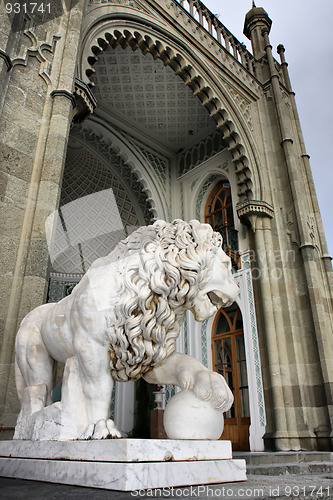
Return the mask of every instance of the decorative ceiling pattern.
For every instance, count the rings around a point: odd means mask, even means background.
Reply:
[[[93,92],[97,100],[97,109],[102,107],[126,124],[151,137],[163,146],[174,152],[190,146],[214,130],[216,126],[214,121],[199,100],[170,67],[166,67],[161,60],[154,60],[150,54],[145,55],[139,50],[134,52],[130,49],[123,49],[119,46],[113,50],[110,46],[98,55],[98,59],[94,66],[95,74],[91,78],[94,83]]]
[[[145,223],[151,223],[154,218],[154,214],[150,199],[148,197],[137,175],[121,156],[112,149],[112,145],[109,145],[101,139],[100,135],[95,133],[91,130],[76,125],[71,132],[71,137],[77,140],[78,147],[86,146],[94,162],[88,164],[92,170],[94,167],[95,161],[99,161],[95,157],[95,151],[102,160],[100,164],[107,165],[109,170],[116,174],[122,185],[126,186],[127,192],[132,194],[137,201],[137,205],[140,207]]]
[[[52,215],[48,222],[49,229],[48,233],[49,251],[52,264],[52,271],[63,274],[85,273],[92,263],[98,258],[106,255],[140,223],[129,195],[124,186],[111,171],[104,166],[97,157],[78,144],[73,147],[69,147],[66,162],[62,190],[60,209]]]
[[[132,218],[135,217],[135,224],[137,219],[131,202],[123,184],[118,179],[112,171],[112,162],[110,165],[111,169],[106,168],[95,155],[78,144],[77,147],[69,147],[67,156],[62,188],[60,207],[77,199],[87,195],[111,188],[114,194],[117,204],[118,209],[121,215],[124,226],[128,224],[134,225]],[[119,160],[117,160],[115,166],[117,170]]]

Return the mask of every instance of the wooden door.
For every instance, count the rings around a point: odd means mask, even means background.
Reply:
[[[223,375],[227,383],[234,395],[234,404],[230,410],[224,414],[224,430],[220,439],[231,440],[234,451],[242,451],[249,450],[249,432],[250,418],[246,361],[244,339],[240,309],[235,305],[223,310],[221,310],[214,323],[212,339],[213,367],[215,371]]]

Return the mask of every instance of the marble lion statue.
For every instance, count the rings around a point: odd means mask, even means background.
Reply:
[[[212,407],[227,411],[233,403],[233,396],[223,377],[209,370],[191,356],[175,352],[175,343],[187,310],[192,311],[197,322],[206,320],[221,308],[231,305],[237,297],[239,290],[232,276],[230,259],[222,249],[222,237],[209,226],[194,220],[188,223],[178,219],[170,223],[158,220],[152,225],[139,228],[123,241],[107,256],[96,260],[70,295],[58,302],[45,304],[34,309],[23,319],[17,335],[15,353],[16,382],[21,408],[16,427],[14,439],[99,439],[122,436],[109,416],[113,381],[133,381],[143,377],[147,382],[157,384],[175,384],[183,390],[191,388],[198,399],[209,400]],[[52,403],[54,361],[65,363],[61,402]]]

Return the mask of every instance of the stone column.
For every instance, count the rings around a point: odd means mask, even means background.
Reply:
[[[295,119],[296,107],[293,103],[293,111],[296,128],[298,133],[296,138],[302,148],[302,162],[300,161],[292,136],[292,127],[285,115],[279,76],[275,64],[269,39],[269,29],[263,29],[263,35],[267,59],[269,67],[271,84],[277,119],[280,131],[281,145],[285,160],[286,170],[289,180],[300,239],[300,246],[309,297],[310,306],[313,320],[313,325],[318,347],[321,367],[326,396],[330,428],[326,430],[326,437],[330,442],[329,446],[332,446],[333,412],[333,349],[331,340],[332,328],[332,290],[328,287],[333,275],[327,270],[327,249],[324,236],[321,230],[321,221],[318,208],[314,202],[315,194],[307,156],[305,152],[303,140],[300,130],[299,119]],[[324,260],[326,268],[323,268],[320,258]],[[290,88],[290,81],[287,77],[287,84]],[[284,74],[286,78],[286,68],[284,64]],[[316,237],[317,232],[321,237]]]
[[[280,367],[283,363],[283,352],[280,351],[279,340],[279,325],[276,321],[276,317],[273,302],[274,296],[269,276],[270,267],[267,256],[267,248],[265,242],[265,233],[270,230],[270,219],[263,217],[259,217],[255,222],[251,216],[254,233],[256,252],[258,256],[256,263],[259,275],[259,288],[260,286],[264,326],[265,330],[265,340],[267,348],[268,364],[271,397],[272,401],[272,408],[267,409],[267,421],[268,425],[265,440],[279,437],[279,450],[285,450],[289,449],[289,444],[287,432],[287,418],[285,410],[285,402],[283,390],[283,384]]]
[[[297,361],[301,357],[304,363],[295,335],[289,309],[296,310],[296,303],[293,290],[291,294],[285,270],[287,263],[283,255],[283,245],[279,246],[280,259],[275,259],[276,243],[271,232],[274,228],[273,209],[265,202],[252,200],[238,205],[237,210],[239,217],[247,222],[251,227],[253,232],[255,255],[253,275],[259,285],[260,295],[258,301],[261,305],[261,348],[265,343],[266,362],[264,373],[266,396],[267,427],[265,438],[266,444],[280,451],[301,449],[305,439],[309,448],[315,447],[315,434],[308,428],[306,410],[299,408],[298,393],[294,394],[293,387],[298,387],[301,394],[303,390],[303,365],[299,366]],[[286,298],[290,292],[287,304]]]
[[[295,122],[299,141],[301,150],[301,157],[308,184],[312,204],[312,208],[316,218],[316,223],[318,227],[318,242],[322,251],[323,273],[323,280],[327,282],[326,291],[328,297],[332,296],[333,282],[332,257],[328,254],[328,250],[322,222],[312,174],[310,163],[310,158],[306,150],[295,98],[295,93],[293,92],[288,70],[288,64],[285,58],[285,47],[281,44],[277,46],[277,51],[280,56],[282,69],[284,77],[285,84],[290,94],[290,99],[293,113],[293,117]]]
[[[267,425],[266,434],[265,438],[271,439],[276,429],[280,430],[281,438],[286,438],[287,424],[284,401],[283,388],[280,367],[281,363],[280,352],[278,345],[278,325],[275,318],[273,302],[273,294],[269,277],[269,264],[267,260],[267,250],[265,242],[265,232],[270,231],[270,221],[273,216],[273,209],[267,203],[251,201],[237,206],[238,215],[242,220],[247,221],[250,225],[254,234],[256,258],[255,264],[257,276],[260,290],[260,297],[264,331],[264,336],[268,361],[265,371],[269,379],[269,385],[266,377],[265,391],[269,393],[269,397],[265,397],[266,402],[271,400],[273,405],[266,407]],[[289,442],[281,440],[281,449],[289,449]]]

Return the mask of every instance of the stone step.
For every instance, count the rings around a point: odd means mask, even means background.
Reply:
[[[333,452],[233,452],[233,457],[245,459],[248,466],[253,465],[253,466],[268,465],[296,464],[307,462],[333,462]]]
[[[247,452],[233,452],[234,458],[241,458],[246,460],[248,475],[270,475],[274,476],[292,474],[314,474],[333,473],[333,453],[329,452],[266,452],[261,453]]]
[[[305,462],[301,463],[268,464],[264,465],[247,465],[247,475],[265,475],[269,476],[292,475],[300,475],[305,474],[310,475],[327,474],[333,474],[333,462]]]

